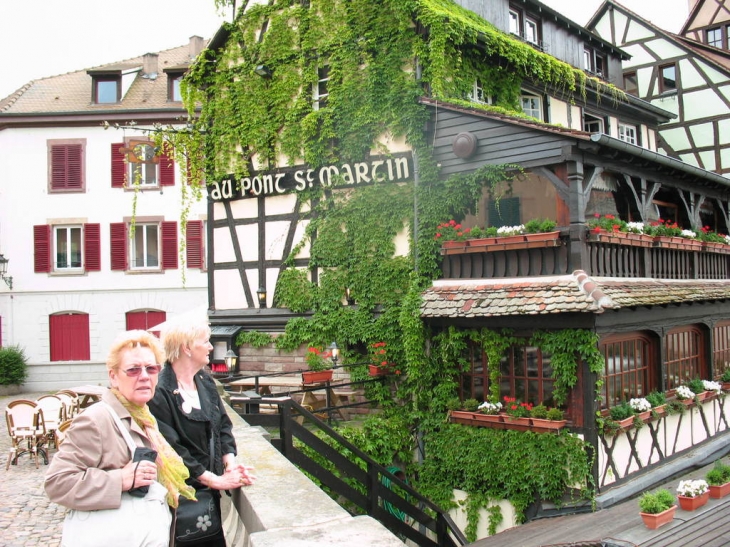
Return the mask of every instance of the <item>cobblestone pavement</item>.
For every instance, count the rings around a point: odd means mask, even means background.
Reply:
[[[62,523],[66,512],[65,508],[49,501],[43,488],[44,476],[47,468],[40,459],[40,468],[37,470],[33,461],[26,453],[18,459],[18,465],[13,465],[6,471],[5,467],[11,444],[4,422],[4,413],[7,403],[15,399],[27,399],[34,400],[44,393],[24,393],[17,395],[0,397],[0,411],[3,416],[3,429],[0,435],[0,547],[29,547],[33,546],[56,547],[60,546]],[[55,450],[51,449],[48,457],[52,457]]]

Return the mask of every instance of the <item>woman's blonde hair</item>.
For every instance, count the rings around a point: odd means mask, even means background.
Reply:
[[[209,338],[211,331],[209,325],[203,321],[179,320],[169,322],[161,333],[161,337],[167,361],[171,363],[179,359],[181,354],[182,346],[192,346],[195,341],[201,338]]]
[[[135,347],[148,347],[153,353],[157,364],[162,364],[164,361],[164,350],[162,344],[159,339],[147,331],[141,330],[132,330],[124,332],[117,336],[110,349],[106,361],[107,369],[110,370],[118,369],[121,362],[121,354],[124,350],[131,349]]]

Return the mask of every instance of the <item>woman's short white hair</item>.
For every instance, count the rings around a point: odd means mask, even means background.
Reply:
[[[207,322],[202,320],[181,319],[176,321],[169,321],[165,326],[161,333],[161,338],[164,348],[167,362],[171,363],[179,359],[183,346],[192,346],[193,342],[201,338],[209,338],[211,331]]]

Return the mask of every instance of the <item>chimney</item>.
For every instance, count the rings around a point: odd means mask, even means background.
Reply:
[[[143,77],[155,80],[157,78],[158,70],[158,53],[148,53],[143,56]]]
[[[191,36],[189,40],[189,56],[191,60],[195,59],[204,47],[205,41],[202,37],[198,36]]]

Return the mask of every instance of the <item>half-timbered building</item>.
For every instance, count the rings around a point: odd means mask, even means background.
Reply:
[[[688,378],[716,379],[730,360],[729,254],[677,243],[673,246],[592,235],[587,224],[596,215],[646,223],[670,217],[684,228],[700,228],[712,217],[716,231],[729,231],[728,180],[701,162],[666,156],[660,131],[678,115],[664,103],[624,93],[623,63],[632,59],[629,52],[534,0],[488,2],[417,0],[409,2],[302,2],[250,7],[214,38],[191,80],[207,96],[201,118],[209,134],[209,314],[214,327],[262,332],[287,341],[283,346],[243,344],[240,372],[303,370],[306,347],[336,339],[354,361],[371,343],[385,338],[415,386],[413,398],[436,396],[440,388],[419,384],[425,376],[450,387],[461,400],[512,397],[525,402],[557,405],[555,367],[535,333],[588,332],[601,359],[598,371],[577,353],[564,407],[571,432],[581,434],[597,454],[592,472],[598,494],[620,487],[631,494],[630,478],[700,447],[715,447],[728,428],[723,400],[713,398],[684,414],[656,417],[646,428],[605,432],[596,421],[618,403],[659,390],[670,397]],[[467,226],[509,226],[542,217],[556,221],[558,234],[549,241],[446,246],[434,239],[437,225],[450,217]],[[452,331],[509,330],[512,342],[495,364],[479,342],[465,344],[452,364],[438,349],[438,335]],[[407,284],[391,279],[405,272],[431,276],[413,309]],[[346,209],[363,194],[377,206]],[[414,333],[425,333],[421,350],[413,352]]]

